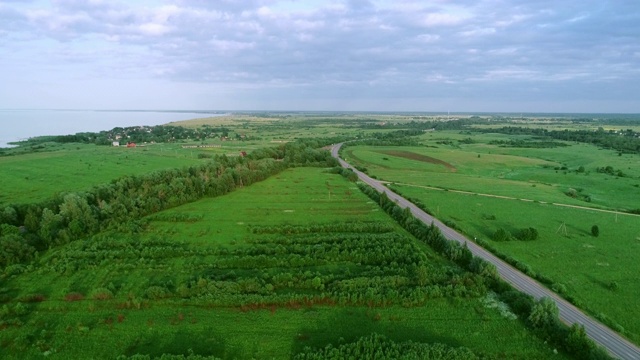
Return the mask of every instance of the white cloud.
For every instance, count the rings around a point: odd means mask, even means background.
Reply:
[[[427,27],[442,26],[450,26],[459,24],[463,22],[469,18],[469,16],[464,14],[435,13],[428,13],[420,16],[420,24]]]
[[[163,35],[171,31],[171,28],[163,24],[159,23],[144,23],[139,25],[140,32],[145,35],[158,36]]]
[[[587,0],[587,4],[574,0],[558,3],[514,0],[471,2],[430,1],[370,1],[218,0],[164,0],[137,2],[85,0],[58,0],[51,3],[3,2],[0,6],[0,78],[11,71],[23,71],[25,77],[54,78],[48,73],[54,68],[60,76],[52,79],[63,88],[66,74],[86,79],[95,76],[128,77],[135,76],[171,83],[184,82],[221,85],[229,92],[252,91],[242,99],[264,99],[275,94],[262,94],[260,89],[276,88],[284,94],[325,98],[351,96],[361,84],[374,98],[389,97],[398,98],[410,93],[418,97],[466,96],[472,87],[477,87],[475,94],[507,93],[512,97],[517,96],[500,84],[521,84],[523,88],[540,88],[535,97],[555,93],[548,87],[572,84],[568,89],[596,87],[598,81],[619,82],[621,87],[640,81],[640,43],[637,36],[640,31],[640,15],[627,5],[612,2],[602,7],[596,0]],[[632,101],[637,89],[630,88],[623,96]],[[563,91],[562,96],[571,97],[571,91]],[[431,85],[443,85],[436,92]]]

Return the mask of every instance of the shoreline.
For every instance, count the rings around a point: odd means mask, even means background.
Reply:
[[[40,110],[0,109],[0,121],[4,126],[2,137],[0,141],[0,149],[12,149],[20,146],[20,144],[13,144],[33,138],[43,136],[50,136],[71,135],[83,132],[94,132],[107,131],[117,127],[148,126],[157,126],[182,121],[205,117],[214,117],[228,115],[229,112],[194,110],[190,111],[182,110],[56,110]]]

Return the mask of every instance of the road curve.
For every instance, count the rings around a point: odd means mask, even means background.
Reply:
[[[332,145],[331,152],[332,156],[338,160],[342,167],[351,169],[357,174],[360,180],[377,190],[385,193],[402,208],[409,208],[413,215],[428,225],[432,223],[436,225],[447,239],[457,241],[461,243],[466,243],[473,255],[479,257],[496,266],[501,277],[515,288],[538,299],[545,297],[553,299],[556,303],[559,310],[559,316],[562,321],[569,325],[576,323],[583,325],[588,336],[598,344],[608,350],[611,355],[618,358],[627,360],[640,360],[640,348],[599,322],[587,315],[570,303],[536,281],[505,262],[456,231],[448,227],[437,219],[431,216],[404,198],[385,187],[381,182],[373,179],[361,172],[339,157],[338,153],[342,143]]]

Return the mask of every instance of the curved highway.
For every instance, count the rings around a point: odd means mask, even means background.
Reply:
[[[342,167],[351,169],[358,175],[359,179],[380,192],[386,193],[389,198],[396,202],[401,208],[409,208],[413,215],[428,225],[432,223],[436,225],[447,239],[457,241],[461,243],[466,243],[473,255],[481,258],[495,265],[501,277],[515,288],[538,299],[545,297],[553,299],[556,303],[559,310],[559,316],[562,321],[569,325],[576,323],[583,325],[589,337],[606,349],[615,357],[622,359],[640,360],[640,348],[599,322],[593,319],[574,306],[531,278],[505,262],[456,231],[448,227],[438,220],[420,209],[412,203],[387,188],[380,182],[359,171],[338,156],[338,152],[343,143],[332,145],[331,153],[340,163]]]

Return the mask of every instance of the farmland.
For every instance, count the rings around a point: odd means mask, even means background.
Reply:
[[[341,118],[321,118],[315,121],[310,121],[304,117],[273,117],[236,116],[199,119],[180,122],[181,126],[198,129],[209,126],[220,134],[228,135],[201,139],[187,139],[166,143],[142,143],[136,148],[102,146],[93,144],[44,142],[27,143],[17,149],[0,149],[0,183],[4,184],[0,192],[0,206],[5,204],[35,202],[45,200],[59,192],[82,191],[127,175],[137,175],[159,170],[184,167],[207,162],[216,155],[234,157],[243,151],[248,152],[267,147],[275,147],[299,138],[318,137],[355,136],[364,134],[371,130],[362,130],[355,126],[358,122],[356,117],[348,117],[352,124],[340,122]]]
[[[184,151],[178,146],[167,146],[160,144],[154,146],[133,148],[100,146],[81,144],[64,145],[49,143],[37,152],[21,155],[0,157],[0,181],[3,185],[0,195],[0,204],[19,202],[32,202],[44,200],[59,192],[72,191],[81,191],[126,175],[134,175],[147,173],[157,170],[175,168],[203,162],[189,151]]]
[[[196,354],[229,358],[287,358],[308,346],[321,347],[377,332],[393,339],[443,343],[455,347],[464,346],[479,354],[510,358],[515,354],[529,358],[547,358],[553,350],[531,336],[520,322],[506,317],[488,305],[492,301],[484,288],[458,282],[471,275],[416,242],[345,179],[317,168],[290,169],[265,181],[216,199],[205,199],[146,217],[144,229],[134,233],[107,232],[51,250],[27,268],[13,268],[13,274],[3,280],[5,305],[16,319],[0,333],[4,358],[43,355],[55,358],[81,357],[90,351],[98,357],[141,354],[184,353],[191,348]],[[417,269],[423,267],[429,275],[421,281],[414,276]]]
[[[638,270],[628,249],[637,246],[636,221],[640,173],[634,165],[638,155],[612,149],[599,149],[588,143],[523,135],[471,116],[448,122],[438,116],[275,113],[238,115],[180,123],[192,132],[172,128],[173,133],[195,134],[131,149],[95,145],[90,134],[37,141],[0,153],[0,176],[5,185],[0,202],[2,252],[0,355],[10,358],[46,356],[56,358],[82,357],[90,351],[98,358],[131,357],[153,358],[166,354],[234,358],[313,358],[330,346],[348,349],[364,342],[389,349],[404,348],[422,352],[452,351],[464,358],[555,358],[587,356],[607,358],[587,343],[581,327],[562,328],[546,304],[536,303],[499,281],[491,267],[472,259],[468,249],[450,244],[431,228],[417,222],[386,199],[351,181],[354,174],[335,168],[336,163],[322,147],[351,139],[342,156],[371,175],[393,183],[388,186],[413,199],[445,222],[488,244],[493,250],[525,266],[526,270],[635,341],[637,308],[629,308],[638,292],[631,275]],[[592,129],[599,132],[597,125],[532,120],[531,129]],[[515,240],[523,229],[535,228],[536,241]],[[499,229],[510,236],[505,242],[492,241]],[[605,143],[625,150],[629,144],[616,140]],[[151,129],[141,136],[162,133],[163,129]],[[572,264],[571,269],[557,268],[557,262]],[[108,143],[109,132],[102,132],[100,141]],[[611,306],[614,295],[620,306]]]
[[[565,143],[561,146],[541,148],[501,147],[497,145],[513,140],[532,141],[530,137],[489,133],[483,134],[447,131],[427,133],[421,136],[421,146],[359,146],[347,147],[342,155],[380,179],[393,182],[392,187],[407,197],[419,200],[437,217],[461,229],[470,236],[484,241],[501,253],[526,265],[554,289],[636,341],[640,341],[640,310],[634,300],[640,293],[633,276],[639,270],[634,251],[640,245],[640,217],[623,212],[637,208],[640,201],[638,164],[640,160],[637,154],[624,154],[579,143]],[[531,226],[539,232],[537,241],[515,241],[497,242],[492,239],[497,230],[504,229],[513,234]],[[620,170],[622,177],[602,171],[607,166]],[[600,231],[597,238],[591,234],[591,228],[595,225]]]

